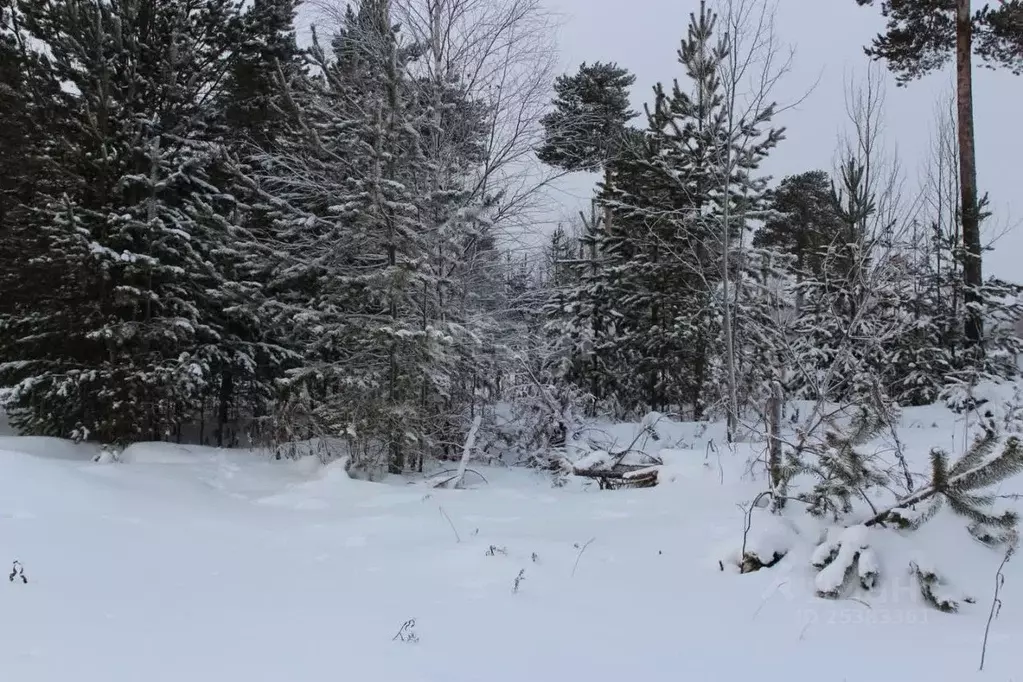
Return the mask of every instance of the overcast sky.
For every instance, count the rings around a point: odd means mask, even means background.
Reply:
[[[787,138],[774,153],[767,170],[777,178],[815,168],[831,169],[836,139],[844,123],[844,91],[848,79],[862,77],[869,62],[861,50],[883,25],[876,9],[859,7],[854,0],[778,0],[777,29],[779,39],[796,50],[792,72],[780,86],[777,96],[782,103],[799,97],[820,78],[818,85],[799,109],[785,112],[778,121],[787,128]],[[689,13],[698,7],[698,0],[544,0],[557,17],[560,55],[564,71],[574,70],[582,61],[615,61],[637,75],[633,98],[638,111],[648,100],[654,83],[683,76],[674,55],[686,30]],[[989,192],[995,214],[987,225],[988,239],[1002,233],[994,245],[995,251],[985,257],[985,273],[1023,282],[1023,172],[1019,171],[1023,153],[1023,78],[978,68],[974,86],[980,190]],[[913,182],[925,155],[939,97],[952,87],[951,73],[944,73],[899,89],[890,80],[887,95],[889,145],[896,146]],[[588,201],[587,178],[572,178],[564,202],[584,204]],[[568,205],[565,216],[575,212]]]

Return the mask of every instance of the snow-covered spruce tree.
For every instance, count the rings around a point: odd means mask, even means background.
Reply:
[[[18,338],[11,326],[28,313],[37,297],[72,296],[72,291],[57,292],[54,285],[60,278],[32,258],[46,253],[47,246],[36,229],[32,212],[54,196],[59,196],[64,190],[54,167],[63,149],[55,143],[58,137],[57,119],[60,87],[52,73],[41,64],[41,55],[30,49],[23,35],[24,20],[14,0],[3,0],[0,4],[0,109],[5,117],[0,131],[0,196],[0,307],[0,385],[5,382],[4,374],[16,370],[20,361],[17,351]]]
[[[355,467],[371,474],[387,463],[389,443],[392,460],[404,455],[404,435],[398,432],[400,395],[399,337],[382,338],[402,332],[404,283],[406,242],[398,237],[409,237],[410,202],[403,196],[407,188],[397,177],[404,158],[391,117],[402,103],[396,38],[384,3],[370,2],[348,13],[343,31],[333,39],[331,55],[315,40],[310,54],[318,75],[283,84],[302,134],[263,158],[260,183],[278,208],[275,233],[290,253],[271,284],[279,326],[292,324],[291,339],[302,360],[291,373],[275,417],[274,437],[280,440],[349,434]]]
[[[962,324],[949,314],[956,303],[947,297],[956,297],[960,278],[948,279],[942,272],[942,256],[941,235],[934,222],[928,230],[915,221],[910,239],[905,272],[906,278],[901,287],[902,315],[906,318],[905,331],[890,344],[890,361],[883,378],[892,396],[902,405],[928,405],[938,400],[954,366],[956,338],[960,337]]]
[[[605,391],[609,378],[603,355],[595,347],[598,338],[603,338],[605,327],[604,320],[610,303],[605,297],[601,249],[605,232],[594,200],[590,216],[580,212],[580,224],[576,226],[574,237],[560,227],[553,233],[546,254],[548,261],[544,278],[546,294],[543,304],[544,334],[550,344],[560,345],[564,354],[560,378],[588,394],[586,401],[588,411],[593,415],[602,406],[614,413],[613,406],[605,404]]]
[[[875,197],[867,187],[866,167],[850,158],[842,169],[833,201],[844,229],[823,253],[823,278],[805,281],[801,287],[806,305],[799,319],[794,347],[800,370],[799,379],[807,398],[856,403],[865,399],[886,367],[885,343],[897,336],[899,315],[898,286],[901,278],[900,261],[887,250],[884,240],[897,226],[884,220],[878,213]]]
[[[275,326],[266,306],[269,277],[279,261],[268,207],[253,178],[259,155],[279,143],[294,128],[277,80],[298,73],[302,68],[292,26],[297,2],[293,0],[258,0],[247,5],[244,12],[232,14],[226,29],[234,46],[218,88],[206,93],[209,111],[204,136],[222,147],[223,159],[210,173],[209,182],[220,190],[215,203],[198,204],[195,219],[211,223],[227,237],[210,255],[213,266],[223,273],[223,285],[207,291],[202,314],[218,332],[216,353],[209,361],[210,382],[203,395],[195,421],[200,428],[202,441],[223,446],[238,444],[243,429],[251,432],[254,419],[265,417],[276,394],[275,382],[296,355],[287,346],[287,331]]]
[[[289,347],[288,329],[277,326],[269,313],[267,285],[280,262],[273,221],[274,208],[267,202],[255,180],[260,156],[296,134],[294,118],[288,109],[279,81],[301,77],[304,66],[295,38],[293,26],[298,0],[256,0],[235,18],[231,28],[236,46],[214,104],[218,115],[212,127],[225,147],[232,164],[221,172],[215,183],[230,192],[237,200],[231,218],[232,247],[216,254],[229,274],[230,285],[217,291],[210,312],[223,328],[220,346],[221,357],[212,369],[217,377],[207,403],[213,408],[209,419],[216,422],[216,443],[225,445],[238,438],[237,422],[247,425],[266,416],[276,395],[275,382],[296,359],[295,350]],[[236,429],[226,434],[228,423],[236,424]]]
[[[772,275],[766,271],[759,279],[761,286],[769,284],[774,310],[772,325],[766,320],[752,326],[768,334],[780,362],[774,365],[783,367],[779,377],[786,395],[808,397],[807,379],[795,353],[799,336],[797,330],[808,309],[814,310],[819,301],[813,283],[826,280],[825,266],[831,262],[829,254],[834,245],[842,243],[841,236],[846,229],[835,203],[831,176],[823,171],[809,171],[793,176],[786,177],[772,193],[766,219],[753,236],[751,253],[761,252],[759,258],[782,271]],[[755,305],[750,314],[764,314]],[[764,370],[764,362],[752,364]],[[818,376],[815,368],[812,376]]]
[[[451,447],[451,424],[473,401],[472,370],[478,344],[471,328],[478,310],[465,285],[477,274],[472,269],[489,242],[480,204],[470,200],[463,183],[469,167],[478,162],[483,112],[465,93],[451,72],[428,77],[415,67],[422,50],[403,47],[398,29],[391,24],[389,2],[374,0],[348,12],[329,54],[316,41],[310,54],[320,74],[287,87],[302,135],[290,147],[266,155],[261,183],[277,201],[279,238],[290,245],[291,256],[273,286],[281,324],[290,319],[303,363],[290,374],[288,400],[306,403],[311,434],[348,438],[356,469],[370,475],[384,466],[397,473]]]
[[[51,57],[40,64],[58,81],[72,85],[62,89],[58,108],[63,152],[57,172],[68,189],[35,215],[36,228],[48,247],[36,262],[61,274],[53,289],[76,295],[37,300],[31,313],[11,321],[12,333],[21,339],[12,354],[21,362],[4,379],[16,382],[12,393],[13,421],[24,431],[123,442],[141,438],[168,438],[194,416],[211,382],[211,368],[219,355],[220,329],[207,315],[210,293],[226,285],[214,254],[232,239],[224,224],[234,202],[210,182],[223,159],[222,149],[204,134],[210,118],[207,96],[216,89],[234,47],[230,30],[237,8],[226,0],[157,3],[139,0],[111,4],[65,0],[22,5],[26,35],[49,48]]]
[[[583,256],[584,245],[578,235],[571,233],[559,224],[550,237],[543,250],[539,285],[545,293],[539,311],[545,321],[543,333],[563,342],[567,352],[566,379],[581,385],[592,340],[588,333],[588,325],[579,326],[577,322],[591,319],[578,309],[584,305],[581,294],[580,280],[586,271],[582,267],[589,264]],[[583,229],[588,231],[588,221]]]
[[[678,216],[691,200],[668,184],[655,163],[658,142],[652,131],[645,134],[642,144],[613,162],[613,184],[602,188],[602,200],[614,211],[610,229],[601,235],[601,265],[587,284],[611,302],[606,326],[594,333],[594,352],[598,357],[604,396],[621,407],[622,416],[687,404],[698,414],[702,411],[702,387],[708,375],[705,353],[712,337],[708,312],[709,293],[687,269],[666,254],[660,243],[681,237],[679,221],[663,217],[674,206],[679,206]],[[696,312],[695,316],[682,316],[685,310]]]

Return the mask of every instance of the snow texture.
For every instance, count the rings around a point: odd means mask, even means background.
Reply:
[[[754,509],[748,545],[757,552],[789,551],[777,566],[744,575],[721,572],[715,547],[739,548],[749,503],[763,488],[763,478],[749,477],[747,461],[761,453],[760,446],[739,444],[706,462],[707,443],[724,429],[662,420],[658,428],[672,448],[648,451],[665,459],[660,486],[651,489],[603,491],[575,477],[561,489],[528,469],[483,468],[489,484],[469,490],[433,489],[424,478],[388,478],[376,484],[349,478],[344,460],[324,466],[315,455],[279,462],[259,453],[157,444],[129,446],[120,462],[95,463],[99,448],[50,439],[0,438],[0,566],[7,574],[18,560],[27,579],[0,582],[0,679],[21,682],[245,682],[383,680],[388,682],[661,681],[818,680],[823,666],[849,682],[967,679],[975,672],[989,603],[960,603],[959,614],[942,614],[927,604],[907,568],[917,549],[933,558],[933,566],[916,556],[919,567],[942,572],[934,594],[957,597],[950,585],[986,595],[1002,554],[971,540],[961,520],[943,512],[912,534],[855,527],[830,534],[845,553],[826,569],[834,587],[850,553],[860,552],[860,572],[883,563],[877,587],[854,600],[822,600],[813,595],[823,581],[808,567],[823,528],[794,505],[785,518]],[[1004,605],[991,630],[985,679],[1006,680],[1019,673],[1014,643],[1023,640],[1023,563],[1009,562],[1001,595]],[[950,441],[961,426],[945,408],[907,409],[901,434],[914,467],[924,467],[929,446]],[[599,424],[617,442],[631,443],[639,424]]]
[[[867,590],[873,589],[877,585],[880,574],[880,565],[879,560],[874,550],[870,546],[862,549],[858,558],[858,574],[861,587]]]

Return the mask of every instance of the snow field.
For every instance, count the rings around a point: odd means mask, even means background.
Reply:
[[[741,547],[747,505],[764,486],[749,475],[748,460],[762,450],[760,443],[709,450],[720,429],[659,422],[660,441],[640,440],[642,448],[665,459],[658,488],[602,492],[575,479],[561,489],[532,471],[474,466],[490,481],[467,490],[434,490],[421,480],[350,481],[339,462],[323,467],[314,458],[280,463],[250,452],[155,444],[132,446],[118,463],[94,463],[96,449],[48,439],[0,437],[0,570],[20,560],[29,583],[0,582],[0,679],[22,682],[322,681],[441,682],[548,680],[838,680],[878,682],[924,679],[1014,679],[1022,661],[1015,643],[1023,641],[1023,571],[1019,562],[1007,565],[1001,614],[992,627],[985,673],[975,673],[1001,552],[974,543],[960,520],[940,515],[907,539],[874,529],[860,534],[870,543],[880,580],[877,590],[828,601],[814,596],[824,578],[809,564],[826,526],[793,510],[781,518],[753,509],[746,548],[787,550],[778,566],[743,576],[732,563]],[[977,598],[957,615],[941,614],[924,604],[908,571],[909,560],[932,561],[957,588]],[[912,452],[923,457],[935,440],[953,440],[951,415],[929,408],[905,413],[901,435]],[[602,425],[614,442],[630,443],[639,425]]]

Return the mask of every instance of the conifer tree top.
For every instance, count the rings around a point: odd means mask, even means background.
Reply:
[[[591,65],[583,63],[576,74],[559,76],[554,83],[555,93],[554,110],[540,120],[545,130],[545,140],[538,152],[539,159],[546,164],[572,171],[598,171],[616,153],[625,134],[626,124],[637,115],[629,106],[629,88],[635,83],[635,76],[617,64],[597,62]]]
[[[873,58],[886,61],[900,84],[915,80],[943,67],[954,53],[956,36],[956,0],[855,0],[861,6],[880,5],[882,15],[886,20],[886,27],[864,51]],[[1023,0],[1003,0],[996,8],[985,2],[972,14],[971,27],[976,37],[973,49],[990,65],[1008,68],[1017,74],[1023,72]]]

